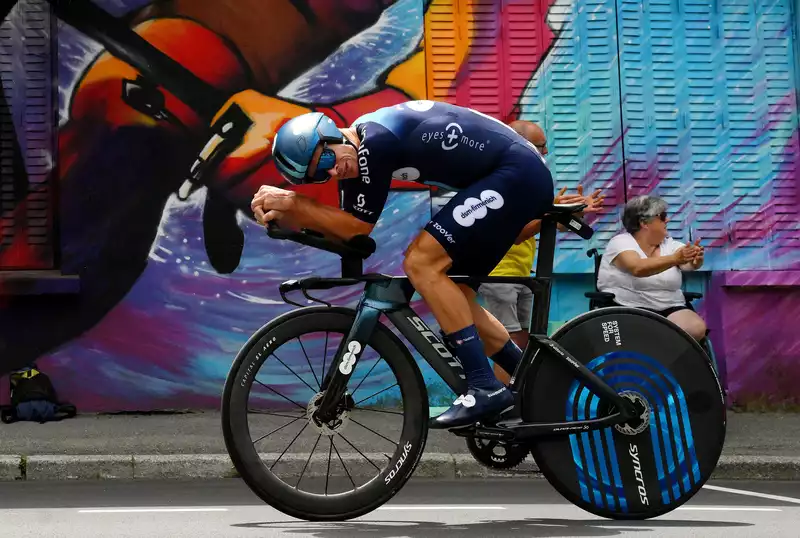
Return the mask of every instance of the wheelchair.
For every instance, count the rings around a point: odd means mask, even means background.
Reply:
[[[593,248],[587,251],[587,257],[594,257],[594,279],[595,291],[591,292],[585,292],[584,294],[589,300],[589,309],[593,310],[606,307],[619,306],[614,302],[615,296],[613,293],[600,291],[597,285],[601,260],[601,254],[597,248]],[[702,340],[698,342],[710,359],[718,375],[720,373],[714,352],[712,343],[709,337],[710,330],[707,329],[705,336]],[[692,302],[703,297],[702,293],[696,292],[682,291],[688,307],[694,310]],[[724,380],[724,388],[727,395],[727,384]]]

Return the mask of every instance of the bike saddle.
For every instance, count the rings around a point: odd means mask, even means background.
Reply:
[[[573,213],[578,212],[587,207],[587,205],[583,203],[574,203],[570,204],[552,204],[551,207],[546,210],[545,213],[554,214],[569,214]]]

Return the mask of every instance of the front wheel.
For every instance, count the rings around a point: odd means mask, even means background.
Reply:
[[[271,506],[290,516],[307,520],[343,520],[358,517],[382,505],[400,490],[417,465],[425,446],[428,424],[428,397],[422,376],[408,350],[388,328],[378,322],[356,365],[344,394],[335,419],[319,424],[312,415],[324,392],[321,387],[355,320],[355,311],[344,308],[309,307],[285,314],[260,329],[241,349],[227,377],[222,403],[222,424],[225,443],[236,469],[252,491]]]
[[[589,512],[604,517],[619,519],[647,519],[667,513],[689,500],[709,478],[721,456],[726,430],[726,411],[723,394],[715,370],[703,350],[691,336],[661,316],[639,309],[613,307],[588,312],[560,328],[552,338],[620,394],[632,401],[639,412],[635,420],[602,429],[536,440],[531,452],[544,476],[569,501]],[[602,417],[615,412],[612,406],[591,392],[564,362],[546,354],[537,356],[527,375],[523,392],[522,417],[527,422],[561,422]]]

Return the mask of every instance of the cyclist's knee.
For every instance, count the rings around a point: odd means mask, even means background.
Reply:
[[[403,269],[405,273],[415,285],[428,279],[435,278],[440,275],[444,275],[451,264],[451,261],[448,255],[438,242],[424,231],[409,247],[406,252],[403,263]]]

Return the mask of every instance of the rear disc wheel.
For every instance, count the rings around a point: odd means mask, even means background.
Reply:
[[[667,513],[689,500],[709,478],[721,455],[726,429],[726,412],[722,390],[714,368],[700,346],[689,335],[661,316],[639,309],[616,307],[595,310],[583,315],[560,328],[552,338],[635,406],[637,416],[627,423],[595,430],[537,440],[530,451],[545,477],[567,500],[591,513],[613,519],[647,519]],[[614,412],[613,406],[598,397],[574,375],[566,363],[548,355],[539,356],[529,370],[524,388],[522,414],[525,422],[561,422],[599,418]]]

